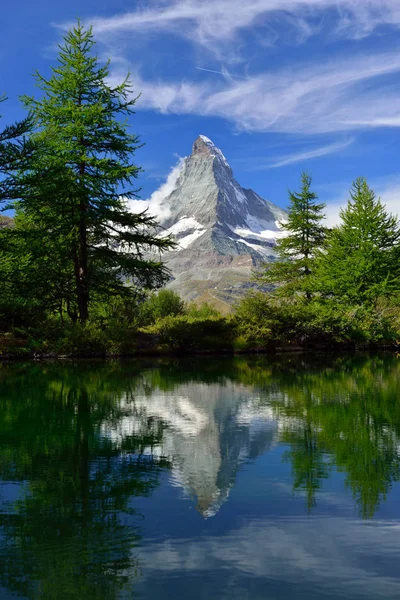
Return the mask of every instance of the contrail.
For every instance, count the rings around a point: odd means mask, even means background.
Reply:
[[[199,67],[194,67],[198,70],[199,70],[216,74],[222,75],[225,79],[233,81],[238,78],[241,79],[246,79],[246,77],[244,77],[237,75],[232,75],[227,71],[226,70],[220,71]]]
[[[204,71],[212,73],[219,74],[225,77],[225,73],[220,71],[210,69],[206,68],[198,67],[194,67],[198,70]]]

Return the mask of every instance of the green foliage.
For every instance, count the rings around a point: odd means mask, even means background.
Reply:
[[[247,295],[242,299],[236,307],[234,315],[236,321],[238,334],[240,338],[239,346],[244,349],[252,347],[258,349],[271,347],[274,342],[274,332],[278,322],[274,316],[274,302],[271,297],[263,293],[259,292]]]
[[[340,212],[342,223],[330,232],[325,249],[320,253],[314,283],[315,288],[326,296],[334,296],[344,302],[373,304],[378,298],[397,293],[400,289],[400,227],[397,218],[389,214],[362,177],[353,183],[347,207]]]
[[[10,508],[2,501],[0,583],[18,596],[33,598],[109,599],[131,594],[134,575],[139,572],[136,547],[140,539],[142,518],[135,508],[135,498],[150,496],[158,484],[162,471],[170,467],[168,460],[142,456],[144,448],[161,445],[165,426],[161,418],[139,414],[131,397],[131,391],[138,388],[137,367],[133,364],[126,368],[111,362],[97,364],[82,362],[78,368],[72,363],[48,364],[39,370],[35,364],[4,368],[0,376],[0,432],[1,446],[0,477],[19,486],[20,492]],[[127,415],[127,410],[133,419],[141,421],[140,431],[116,441],[106,435],[104,431]],[[121,404],[122,393],[126,394],[126,401]]]
[[[219,311],[213,306],[208,303],[204,303],[200,305],[196,305],[193,301],[186,306],[186,314],[190,317],[196,319],[204,319],[212,317],[218,318],[220,315]]]
[[[154,325],[145,330],[159,337],[159,343],[166,348],[175,352],[198,352],[227,351],[232,350],[235,333],[235,329],[233,324],[229,319],[222,317],[209,317],[201,319],[191,317],[187,315],[182,315],[175,317],[170,316],[160,320]]]
[[[328,233],[324,243],[325,229],[320,225],[322,205],[314,204],[315,196],[309,191],[310,178],[303,174],[303,185],[301,195],[292,194],[288,223],[284,227],[289,234],[278,243],[278,253],[281,259],[269,267],[258,277],[262,283],[283,283],[276,294],[251,294],[237,306],[236,317],[241,347],[262,348],[283,346],[330,347],[340,344],[359,346],[394,344],[400,339],[399,304],[400,278],[400,228],[397,219],[387,212],[363,178],[357,179],[351,190],[348,205],[341,213],[342,223]]]
[[[0,133],[0,210],[8,206],[4,204],[18,196],[19,190],[16,185],[15,176],[16,171],[24,166],[24,162],[30,154],[31,150],[31,145],[25,138],[32,128],[32,123],[29,116],[21,121],[5,127]],[[4,96],[0,98],[0,103],[6,100]]]
[[[177,294],[171,290],[164,289],[150,296],[140,307],[140,317],[141,325],[149,325],[154,323],[158,320],[170,316],[174,317],[183,314],[185,310],[185,304],[178,294]]]
[[[236,308],[235,317],[237,332],[241,339],[241,349],[274,349],[282,346],[287,347],[332,348],[339,345],[358,346],[362,347],[374,345],[395,344],[400,338],[400,321],[397,302],[389,302],[384,299],[379,299],[374,306],[365,306],[346,304],[330,299],[326,300],[315,298],[309,302],[284,300],[260,292],[245,297]]]
[[[22,212],[15,217],[13,227],[0,229],[0,268],[4,275],[4,286],[1,293],[0,302],[20,311],[29,313],[31,317],[36,314],[35,320],[40,321],[48,314],[59,313],[62,322],[66,312],[74,322],[78,318],[74,283],[69,274],[68,262],[63,261],[64,245],[61,237],[42,236],[41,231],[31,219]]]
[[[8,203],[19,193],[15,177],[17,170],[22,168],[27,157],[31,151],[30,145],[25,139],[31,128],[31,122],[29,117],[22,121],[6,127],[0,133],[0,211],[8,208]],[[9,246],[6,240],[13,228],[13,220],[0,214],[0,277],[1,281],[0,292],[0,330],[6,330],[19,321],[24,301],[22,297],[15,293],[10,276],[15,257],[11,255]],[[20,263],[24,262],[25,257],[21,257]],[[1,97],[0,103],[4,101],[5,97]]]
[[[276,262],[264,264],[263,268],[255,275],[256,280],[264,284],[278,284],[279,287],[277,291],[282,296],[289,297],[299,293],[303,294],[310,300],[313,291],[311,281],[311,276],[314,270],[315,258],[315,252],[323,243],[325,236],[325,227],[320,223],[324,217],[322,212],[326,204],[316,203],[317,195],[310,190],[311,178],[308,174],[302,173],[301,179],[302,185],[299,193],[289,191],[289,197],[290,203],[287,222],[281,224],[282,230],[287,234],[277,241],[276,251],[278,256]]]
[[[145,254],[152,250],[161,250],[171,246],[171,239],[156,237],[156,220],[144,213],[134,214],[128,209],[127,200],[137,196],[132,186],[141,169],[131,162],[135,152],[140,146],[138,136],[128,132],[127,118],[132,114],[136,99],[132,95],[132,88],[128,78],[114,88],[108,84],[109,63],[100,67],[97,56],[93,55],[94,40],[91,28],[86,29],[79,23],[66,34],[64,46],[60,47],[58,62],[49,80],[37,74],[37,84],[43,95],[41,99],[25,97],[24,101],[32,116],[35,128],[31,138],[34,149],[26,166],[21,172],[18,184],[22,193],[15,207],[29,222],[29,234],[43,241],[43,250],[37,243],[32,249],[32,263],[43,272],[43,277],[47,279],[47,262],[51,256],[51,280],[54,281],[54,271],[59,270],[57,305],[65,306],[69,301],[70,290],[74,291],[72,315],[76,311],[82,323],[88,319],[89,303],[102,296],[129,295],[130,290],[124,281],[128,279],[133,287],[158,288],[167,280],[167,271],[160,259],[147,258]],[[22,237],[26,231],[19,230]]]

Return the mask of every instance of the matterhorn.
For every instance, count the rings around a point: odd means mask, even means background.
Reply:
[[[183,160],[179,168],[175,169],[167,184],[151,196],[157,199],[157,216],[162,228],[162,235],[172,234],[178,245],[174,250],[163,255],[163,259],[171,271],[172,277],[167,287],[179,293],[182,298],[189,301],[208,302],[223,310],[250,287],[252,271],[262,261],[273,261],[276,255],[274,248],[280,232],[280,222],[287,218],[284,210],[262,198],[251,189],[245,189],[234,179],[231,167],[222,153],[209,138],[201,134],[194,142],[191,155]],[[148,209],[152,213],[152,198]]]

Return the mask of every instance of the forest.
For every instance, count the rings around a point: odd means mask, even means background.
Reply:
[[[347,206],[341,210],[339,226],[328,228],[324,220],[325,206],[312,190],[312,177],[303,171],[298,192],[289,192],[288,219],[282,225],[283,234],[277,242],[277,260],[256,267],[252,289],[225,316],[209,305],[185,304],[176,293],[163,288],[170,277],[161,255],[174,247],[174,240],[159,236],[157,220],[145,211],[136,215],[128,209],[127,200],[138,197],[138,184],[141,171],[135,160],[143,141],[129,129],[137,100],[129,76],[115,88],[109,84],[110,64],[101,65],[94,51],[95,42],[92,30],[79,22],[65,36],[50,78],[35,74],[39,97],[22,97],[27,117],[0,130],[0,227],[0,357],[49,356],[69,355],[90,356],[157,354],[180,352],[245,352],[303,348],[312,349],[397,347],[400,336],[400,222],[389,213],[363,177],[356,178],[350,190]]]

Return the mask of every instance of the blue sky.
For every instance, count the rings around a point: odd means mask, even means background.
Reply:
[[[298,188],[300,171],[306,169],[312,174],[315,188],[321,200],[328,203],[328,215],[333,222],[353,179],[364,175],[393,212],[400,212],[399,126],[400,122],[400,0],[70,0],[66,2],[46,0],[12,0],[2,6],[0,59],[2,64],[0,90],[10,98],[2,108],[3,124],[21,115],[18,95],[35,93],[32,74],[36,69],[46,76],[56,59],[57,46],[66,27],[79,16],[85,24],[93,24],[99,56],[111,59],[112,79],[117,81],[130,70],[136,91],[142,93],[131,121],[133,130],[141,135],[145,147],[138,151],[136,160],[145,170],[140,179],[142,197],[146,198],[162,183],[179,157],[189,154],[193,140],[201,133],[212,139],[225,153],[239,182],[281,206],[286,206],[288,188]]]

